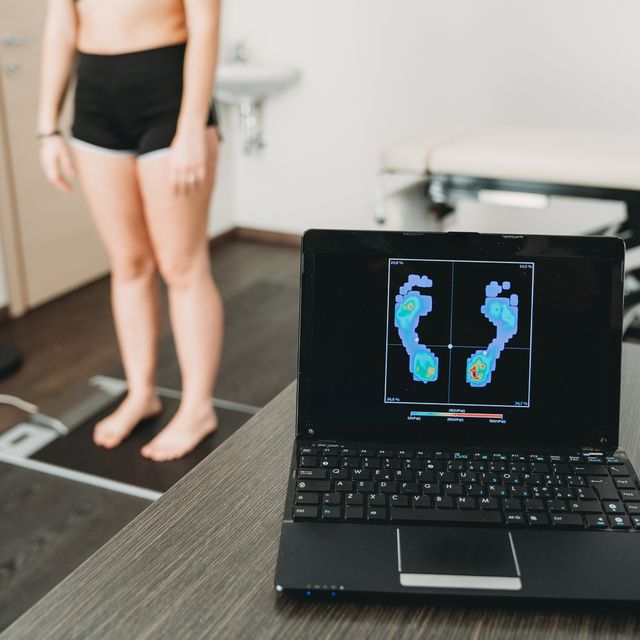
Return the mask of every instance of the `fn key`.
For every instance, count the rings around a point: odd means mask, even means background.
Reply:
[[[296,506],[293,510],[293,518],[296,520],[301,520],[316,519],[318,516],[318,507],[314,506]]]

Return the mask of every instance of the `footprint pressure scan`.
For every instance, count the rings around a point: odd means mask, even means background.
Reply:
[[[385,402],[419,404],[524,407],[530,406],[531,363],[534,263],[390,259],[389,264],[389,313],[387,337],[387,359],[385,389]]]

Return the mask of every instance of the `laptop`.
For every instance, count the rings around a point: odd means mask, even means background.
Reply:
[[[637,475],[619,442],[624,243],[616,238],[310,230],[303,237],[296,430],[275,581],[276,590],[339,598],[348,594],[375,594],[525,598],[532,600],[640,601],[640,493]]]

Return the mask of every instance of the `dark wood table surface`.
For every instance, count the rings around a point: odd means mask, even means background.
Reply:
[[[467,603],[446,605],[349,602],[313,602],[275,593],[273,580],[294,427],[294,387],[293,383],[235,434],[0,635],[1,640],[12,638],[108,639],[149,638],[387,638],[471,639],[640,638],[640,612],[584,612],[479,606]],[[624,345],[622,443],[638,469],[640,461],[640,347]]]

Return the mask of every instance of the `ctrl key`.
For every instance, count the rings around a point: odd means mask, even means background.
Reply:
[[[294,520],[303,520],[316,519],[318,516],[318,507],[314,506],[295,506],[293,510],[293,516]]]

